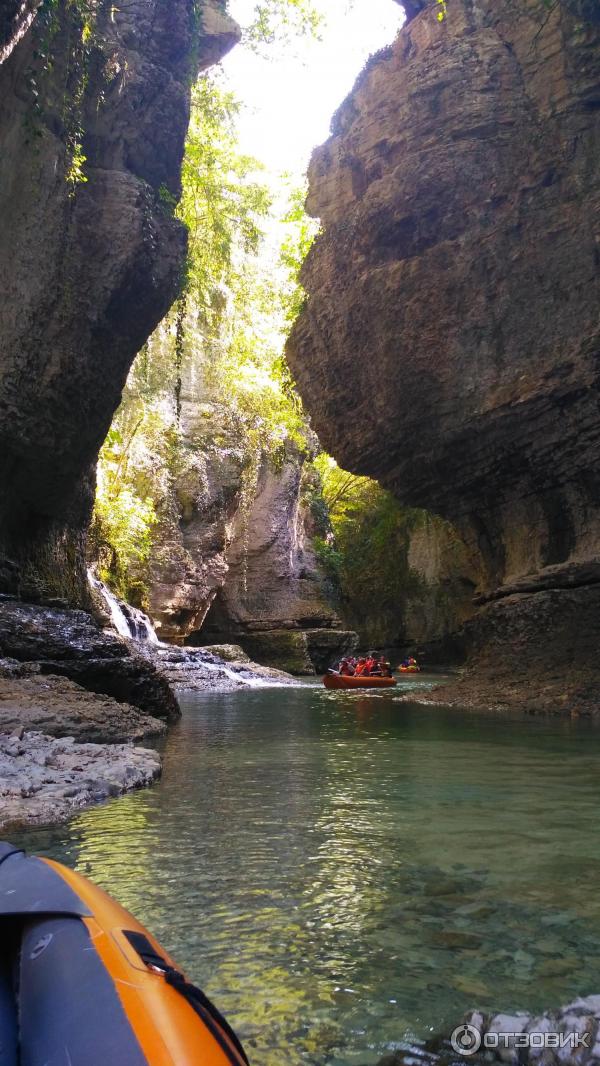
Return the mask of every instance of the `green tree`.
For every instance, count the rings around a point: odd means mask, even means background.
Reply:
[[[364,641],[375,645],[393,642],[401,637],[400,628],[407,598],[419,592],[421,580],[409,567],[408,554],[411,532],[422,518],[422,512],[401,507],[391,495],[370,479],[356,476],[341,469],[331,457],[321,453],[313,463],[318,479],[312,500],[321,530],[316,542],[318,556],[338,595],[339,608],[346,622],[359,631]]]
[[[203,75],[192,93],[192,114],[183,169],[183,195],[175,210],[189,230],[189,252],[182,296],[136,360],[100,460],[94,542],[104,545],[102,575],[125,597],[141,603],[152,551],[165,530],[163,520],[171,509],[179,477],[212,449],[233,446],[244,466],[242,491],[244,499],[251,499],[262,455],[278,463],[292,442],[297,451],[309,452],[307,423],[283,356],[286,333],[300,300],[297,276],[313,230],[301,210],[302,191],[291,188],[274,199],[266,184],[260,163],[239,151],[236,127],[240,104],[223,88],[218,74]],[[193,432],[182,420],[184,382],[197,381],[200,400],[195,407]],[[174,210],[174,204],[163,194],[165,210]]]

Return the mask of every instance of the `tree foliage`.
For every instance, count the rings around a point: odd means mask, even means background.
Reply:
[[[177,206],[163,193],[164,210],[175,210],[189,231],[189,248],[183,294],[136,360],[110,433],[101,454],[94,530],[96,543],[110,545],[102,575],[123,595],[139,603],[153,546],[162,535],[162,520],[172,504],[177,479],[204,453],[220,448],[234,448],[244,465],[242,494],[252,494],[262,454],[277,463],[292,443],[296,450],[308,451],[308,426],[283,356],[284,339],[302,298],[298,291],[299,267],[315,230],[300,206],[305,192],[291,187],[274,198],[266,183],[260,162],[239,151],[236,126],[240,105],[215,73],[202,76],[193,91],[191,120],[183,168],[183,195]],[[186,395],[193,391],[193,418],[186,408]]]
[[[366,643],[377,645],[399,641],[402,636],[400,631],[406,600],[420,591],[421,579],[409,568],[408,551],[411,532],[421,520],[421,512],[401,507],[391,495],[370,479],[353,475],[343,470],[328,455],[320,454],[314,464],[319,483],[311,498],[321,532],[316,543],[319,558],[338,593],[339,608],[347,624],[357,629]]]
[[[277,41],[297,40],[299,37],[318,36],[324,17],[323,11],[311,0],[260,0],[255,6],[253,22],[246,29],[245,38],[251,46],[270,45]]]

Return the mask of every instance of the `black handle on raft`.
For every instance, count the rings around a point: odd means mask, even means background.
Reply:
[[[224,1032],[246,1066],[250,1066],[245,1050],[235,1033],[227,1021],[202,990],[187,981],[182,973],[170,966],[164,958],[158,954],[149,940],[144,934],[134,931],[123,930],[123,934],[150,971],[164,976],[166,982],[183,996],[208,1028],[232,1064],[232,1066],[239,1066],[239,1060],[232,1058],[231,1048],[223,1041],[222,1036],[214,1023]]]
[[[0,842],[0,864],[13,855],[18,854],[24,854],[23,849],[17,848],[6,842]]]

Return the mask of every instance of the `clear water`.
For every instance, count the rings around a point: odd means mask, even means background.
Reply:
[[[510,722],[394,702],[393,693],[349,694],[306,688],[186,696],[184,718],[165,743],[164,777],[158,786],[86,812],[59,830],[27,833],[26,846],[70,863],[103,885],[144,922],[225,1011],[242,1036],[255,1066],[359,1066],[375,1063],[385,1051],[452,1027],[467,1008],[536,1009],[568,1002],[574,995],[600,991],[600,735],[580,724],[555,720]]]

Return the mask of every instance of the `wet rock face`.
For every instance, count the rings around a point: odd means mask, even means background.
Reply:
[[[169,721],[176,720],[180,714],[177,702],[167,683],[151,661],[136,654],[129,642],[102,630],[87,612],[46,608],[25,604],[5,598],[0,603],[0,656],[24,664],[36,664],[33,671],[71,679],[85,689],[110,696],[120,703],[134,705],[152,716]],[[19,676],[9,673],[5,664],[0,676]]]
[[[435,511],[453,522],[483,561],[481,590],[487,593],[550,567],[582,564],[597,555],[600,539],[599,398],[600,212],[600,28],[585,3],[571,0],[544,14],[537,3],[449,0],[447,19],[439,23],[432,8],[416,14],[392,46],[373,60],[336,116],[332,139],[314,154],[310,171],[309,210],[322,219],[324,232],[311,253],[303,277],[310,297],[291,339],[288,357],[319,436],[344,467],[380,479],[402,502]]]
[[[153,551],[149,591],[149,609],[162,641],[203,646],[213,643],[240,643],[251,657],[270,666],[299,674],[322,668],[324,642],[329,650],[326,665],[350,647],[346,633],[336,638],[341,623],[327,598],[324,575],[320,572],[312,545],[309,509],[303,499],[303,459],[292,445],[280,465],[263,456],[254,486],[244,488],[244,455],[236,439],[217,446],[210,433],[199,431],[201,395],[185,396],[182,423],[191,446],[161,512],[159,546]],[[316,640],[307,637],[308,630],[317,634]]]
[[[0,0],[0,99],[0,210],[3,220],[0,236],[0,479],[0,587],[33,598],[59,594],[74,603],[87,601],[82,548],[93,496],[93,468],[133,358],[171,304],[178,290],[186,244],[184,228],[173,216],[170,205],[179,192],[181,162],[188,120],[190,79],[198,64],[207,66],[236,43],[239,31],[213,0],[197,5],[191,0],[150,0],[132,5],[96,5],[85,26],[78,5],[61,3],[35,11],[36,5]]]
[[[150,611],[161,640],[180,644],[192,632],[200,629],[218,590],[224,583],[228,568],[227,559],[233,521],[240,506],[243,461],[241,456],[230,450],[191,446],[187,451],[185,468],[174,481],[172,494],[164,500],[159,530],[151,560],[148,602]]]

